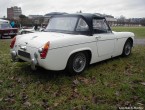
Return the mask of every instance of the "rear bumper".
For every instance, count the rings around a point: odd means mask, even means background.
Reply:
[[[54,71],[64,70],[67,64],[68,56],[69,55],[65,53],[67,52],[64,51],[66,51],[63,47],[63,50],[59,49],[49,50],[47,55],[45,59],[41,59],[40,54],[38,50],[40,49],[36,48],[28,47],[27,48],[26,52],[29,53],[30,53],[30,58],[27,58],[22,56],[18,54],[18,51],[21,50],[19,46],[18,45],[13,49],[11,49],[11,57],[13,61],[19,61],[20,58],[22,60],[28,62],[31,64],[31,67],[34,71],[36,68],[36,66],[39,66],[47,70],[56,70]],[[58,55],[58,53],[61,53],[61,55]],[[63,51],[65,52],[62,52]]]
[[[11,51],[11,59],[14,61],[18,60],[17,59],[17,55],[16,51]]]

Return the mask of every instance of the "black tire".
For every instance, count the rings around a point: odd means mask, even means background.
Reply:
[[[16,36],[11,36],[11,39],[15,37]]]
[[[125,56],[129,56],[131,54],[132,48],[132,44],[130,40],[127,40],[124,46],[122,55]]]
[[[78,52],[72,55],[71,56],[68,61],[66,69],[68,73],[69,71],[69,75],[77,75],[83,72],[88,65],[88,61],[89,63],[88,58],[88,54],[85,52]]]
[[[0,33],[0,39],[2,39],[2,35]]]

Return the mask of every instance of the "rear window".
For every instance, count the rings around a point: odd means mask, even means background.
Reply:
[[[55,31],[53,30],[58,31],[74,31],[78,18],[76,17],[55,17],[51,19],[50,19],[49,23],[46,29],[46,30],[50,31],[48,30],[52,30]]]

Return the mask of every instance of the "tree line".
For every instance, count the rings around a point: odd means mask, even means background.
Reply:
[[[117,20],[116,24],[119,25],[128,25],[129,26],[134,25],[138,25],[145,26],[145,18],[131,18],[127,19],[123,16],[120,16]]]

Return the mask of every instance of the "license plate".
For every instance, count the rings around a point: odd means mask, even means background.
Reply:
[[[22,51],[18,50],[18,55],[19,55],[26,58],[30,59],[31,57],[30,58],[30,53],[29,53]]]
[[[8,33],[4,33],[3,35],[10,35]]]

